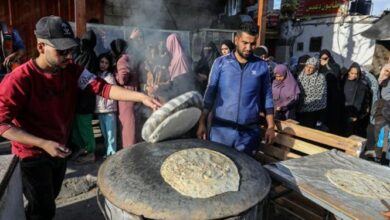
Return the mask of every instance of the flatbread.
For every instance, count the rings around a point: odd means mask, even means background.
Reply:
[[[338,188],[346,192],[355,196],[381,199],[382,198],[390,198],[390,182],[380,179],[382,178],[375,177],[371,175],[356,171],[341,169],[332,169],[327,171],[325,175],[329,180],[333,184]]]
[[[194,198],[209,198],[230,191],[238,191],[240,178],[237,167],[231,159],[224,155],[218,152],[204,148],[193,148],[191,149],[181,150],[169,156],[163,163],[161,167],[160,172],[165,182],[182,195]]]
[[[171,115],[158,125],[148,139],[148,142],[153,143],[164,140],[169,138],[173,138],[178,137],[184,134],[190,130],[198,121],[201,115],[201,109],[194,107],[189,108],[181,110]]]
[[[147,142],[152,143],[151,136],[159,125],[164,122],[167,118],[176,112],[188,108],[192,107],[201,108],[202,106],[202,97],[200,93],[196,91],[190,91],[179,96],[173,99],[166,103],[160,108],[154,112],[147,120],[144,125],[142,129],[142,138]],[[160,141],[154,138],[154,142]],[[192,128],[191,127],[187,129],[187,131]],[[187,119],[182,119],[185,120]]]

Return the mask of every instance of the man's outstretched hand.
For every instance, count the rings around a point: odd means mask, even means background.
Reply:
[[[152,109],[154,110],[152,111],[154,111],[161,107],[162,106],[160,102],[153,98],[147,96],[142,102],[144,105]]]

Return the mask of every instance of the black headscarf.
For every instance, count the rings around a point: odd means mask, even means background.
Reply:
[[[201,54],[201,58],[198,62],[194,69],[195,73],[201,73],[207,75],[208,75],[211,69],[212,64],[213,64],[215,59],[220,56],[220,54],[217,47],[214,43],[210,41],[207,45],[204,46],[202,51]],[[207,48],[205,47],[210,48],[210,51],[207,52],[206,53],[204,48]]]
[[[368,90],[367,89],[367,84],[363,81],[361,68],[359,64],[354,62],[350,67],[347,72],[344,76],[343,80],[345,101],[344,103],[347,108],[351,108],[352,113],[358,114],[362,110],[364,104],[365,98],[367,94]],[[356,80],[348,80],[348,75],[349,71],[353,68],[356,68],[358,72],[358,76]]]
[[[224,40],[221,42],[221,46],[224,45],[225,45],[229,48],[230,52],[234,50],[235,48],[235,44],[230,40]]]
[[[84,66],[86,69],[95,74],[97,73],[99,66],[98,60],[96,55],[94,51],[94,47],[96,46],[96,34],[91,30],[82,35],[80,42],[80,53],[75,59],[75,63]],[[79,114],[93,114],[95,107],[95,95],[87,89],[79,90],[78,97],[78,101],[76,107],[76,112]]]
[[[91,30],[90,30],[83,34],[83,35],[80,40],[80,53],[75,59],[75,63],[76,63],[83,66],[88,70],[93,73],[96,74],[96,73],[98,69],[98,63],[96,55],[94,51],[94,49],[96,45],[96,37],[95,33]]]
[[[128,45],[126,41],[122,39],[115,39],[117,40],[113,40],[110,44],[111,50],[116,61],[117,60],[118,60],[121,55],[125,53],[128,47]]]
[[[319,72],[325,74],[325,75],[332,74],[339,83],[341,77],[340,74],[340,66],[337,64],[332,56],[330,51],[326,49],[324,49],[320,51],[319,59],[320,58],[324,55],[324,54],[328,56],[329,61],[328,62],[328,66],[322,65],[320,64],[319,68]]]

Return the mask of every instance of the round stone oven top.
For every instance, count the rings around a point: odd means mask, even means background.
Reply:
[[[267,173],[259,163],[245,154],[238,152],[234,149],[208,141],[193,139],[185,139],[171,141],[161,142],[153,144],[147,143],[141,143],[134,145],[134,147],[122,150],[109,158],[101,165],[98,175],[98,185],[103,194],[111,203],[129,213],[153,219],[213,219],[224,218],[237,215],[247,210],[263,200],[270,190],[271,181]],[[238,192],[227,192],[210,198],[202,199],[184,196],[169,186],[163,179],[160,173],[160,168],[165,159],[173,153],[190,148],[205,148],[219,152],[230,158],[236,164],[240,177],[240,183]]]

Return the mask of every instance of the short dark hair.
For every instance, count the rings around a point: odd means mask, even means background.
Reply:
[[[253,36],[257,35],[259,33],[259,29],[257,25],[253,22],[245,22],[247,23],[242,23],[241,26],[240,30],[238,30],[237,35],[241,35],[242,33],[246,33]]]

